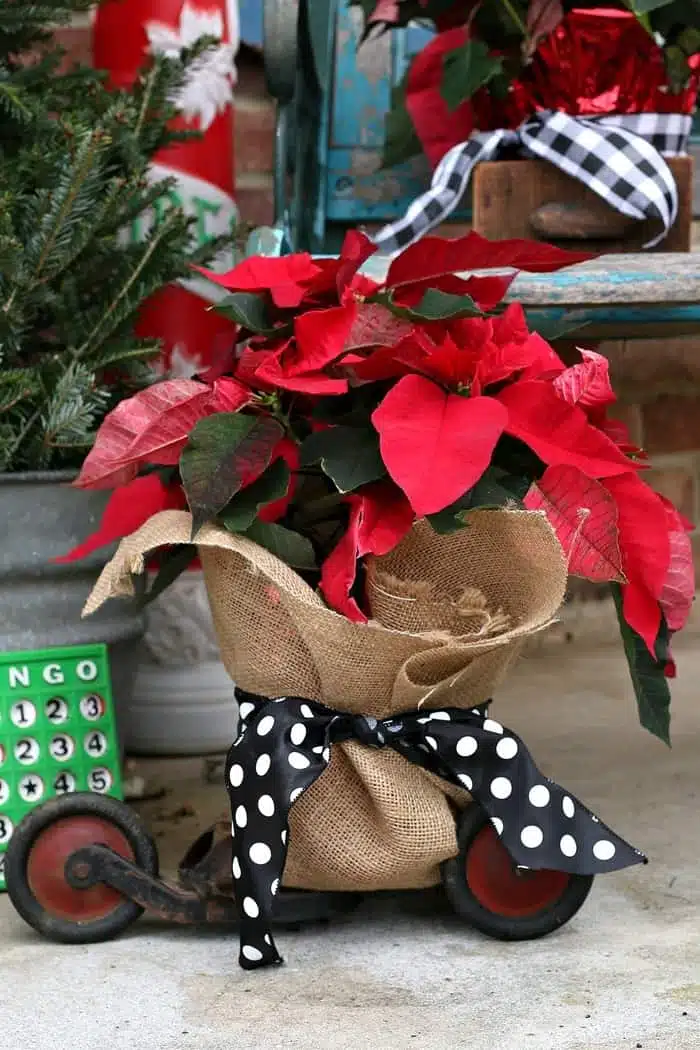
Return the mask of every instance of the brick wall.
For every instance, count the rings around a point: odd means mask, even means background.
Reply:
[[[58,42],[67,50],[69,57],[82,63],[89,63],[91,59],[91,41],[90,16],[86,14],[75,17],[71,26],[59,29],[55,34]]]
[[[273,204],[272,186],[275,107],[265,90],[262,62],[259,53],[242,45],[237,61],[239,79],[235,97],[236,116],[235,128],[236,196],[242,219],[246,222],[256,225],[272,222]]]
[[[274,105],[266,94],[260,54],[253,49],[242,45],[237,61],[239,79],[235,97],[236,116],[235,123],[236,198],[243,220],[254,225],[268,223],[272,220],[273,208],[272,183],[274,127]],[[85,15],[75,19],[72,25],[57,32],[57,40],[67,49],[70,58],[87,63],[91,61],[91,32],[89,16]]]
[[[607,342],[600,347],[610,361],[612,383],[620,401],[618,414],[628,423],[632,436],[649,454],[652,468],[645,477],[657,490],[671,500],[696,527],[693,537],[697,565],[700,569],[700,362],[697,336],[687,336],[674,339]]]

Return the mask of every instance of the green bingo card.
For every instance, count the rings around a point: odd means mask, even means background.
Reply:
[[[121,797],[119,754],[112,699],[107,649],[105,645],[92,645],[0,654],[0,891],[4,889],[4,854],[14,829],[28,811],[49,798],[76,791],[89,791]]]

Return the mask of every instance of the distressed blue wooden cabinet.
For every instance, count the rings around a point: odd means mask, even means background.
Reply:
[[[410,59],[430,39],[430,32],[420,28],[388,33],[359,45],[362,25],[359,9],[351,9],[343,1],[338,5],[334,47],[334,63],[329,120],[325,188],[325,215],[328,226],[337,224],[382,223],[401,216],[415,196],[422,192],[429,181],[430,171],[427,161],[422,156],[391,169],[380,170],[384,133],[385,114],[390,109],[392,88],[403,78]]]
[[[360,43],[362,22],[359,10],[348,7],[347,0],[265,0],[264,58],[269,88],[281,105],[277,137],[277,214],[288,213],[293,246],[316,251],[332,251],[338,248],[346,228],[366,224],[382,224],[402,215],[413,199],[424,190],[430,179],[429,163],[422,156],[388,170],[381,170],[385,115],[390,106],[392,88],[402,79],[410,60],[430,39],[431,32],[419,25]],[[469,218],[464,210],[453,217],[460,222]]]
[[[315,251],[336,251],[348,226],[376,226],[400,217],[429,183],[430,171],[423,156],[389,170],[380,170],[385,115],[390,106],[392,88],[401,80],[411,59],[430,39],[430,31],[419,26],[384,34],[359,45],[362,19],[359,9],[349,7],[347,0],[242,0],[250,21],[251,5],[263,2],[265,15],[264,54],[269,87],[281,104],[277,146],[277,215],[288,214],[291,245]],[[700,200],[700,173],[696,172],[695,214]],[[455,221],[469,221],[469,211],[463,210],[451,216]],[[690,151],[698,152],[697,138]]]

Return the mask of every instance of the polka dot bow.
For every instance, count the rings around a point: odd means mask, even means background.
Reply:
[[[514,863],[522,868],[558,870],[578,874],[599,874],[647,861],[645,857],[607,827],[572,795],[541,774],[520,738],[489,717],[485,708],[418,711],[383,720],[334,711],[319,703],[292,697],[270,700],[237,690],[242,729],[227,758],[226,779],[232,810],[234,890],[240,917],[240,964],[245,970],[281,962],[269,928],[287,856],[290,806],[327,769],[332,744],[353,738],[373,748],[391,747],[408,760],[468,791],[487,813]]]

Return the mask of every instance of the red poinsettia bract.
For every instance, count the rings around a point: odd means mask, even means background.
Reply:
[[[394,348],[398,366],[411,368],[414,374],[401,376],[371,417],[380,435],[382,457],[391,476],[405,492],[418,516],[438,512],[459,498],[481,478],[503,433],[519,438],[547,464],[576,466],[590,478],[609,477],[629,471],[632,463],[610,438],[591,425],[582,407],[563,398],[553,382],[546,379],[520,379],[487,394],[518,373],[550,374],[557,360],[561,375],[567,375],[553,352],[543,353],[540,337],[531,336],[523,342],[500,338],[501,332],[510,332],[509,318],[504,317],[499,325],[483,318],[462,322],[456,334],[465,343],[459,346],[449,334],[437,345],[422,333]]]
[[[358,560],[368,554],[381,555],[388,553],[407,534],[415,519],[411,506],[399,490],[387,482],[369,486],[360,494],[345,497],[350,507],[349,528],[323,563],[320,581],[320,589],[328,604],[353,622],[365,622],[368,618],[351,594],[356,579]]]

